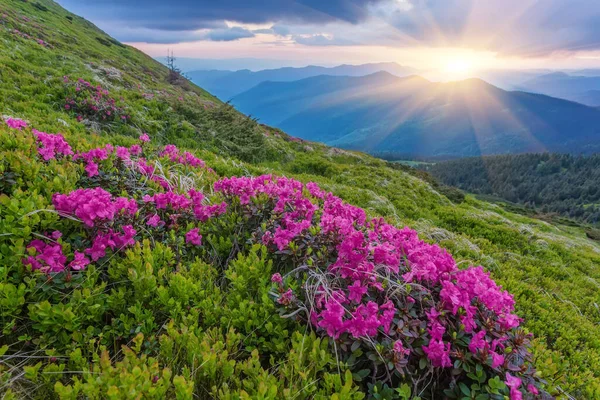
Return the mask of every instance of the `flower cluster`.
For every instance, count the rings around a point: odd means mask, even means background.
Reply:
[[[179,217],[186,217],[187,214],[191,215],[196,219],[203,222],[214,216],[223,215],[226,211],[226,203],[224,202],[217,204],[203,204],[204,196],[201,192],[191,189],[186,195],[182,194],[178,194],[171,191],[163,193],[158,193],[152,196],[148,195],[144,196],[143,201],[147,204],[152,204],[156,210],[166,210],[165,217],[168,217],[172,222],[176,222]],[[160,217],[158,220],[152,215],[153,220],[152,225],[161,223]]]
[[[24,120],[8,117],[5,121],[8,126],[13,129],[20,130],[27,127],[28,126],[27,122],[23,121]]]
[[[236,196],[242,205],[246,205],[254,198],[264,195],[273,200],[273,212],[279,217],[273,221],[272,229],[266,232],[261,241],[266,245],[274,244],[279,251],[284,251],[291,241],[311,226],[313,217],[319,207],[303,194],[304,186],[301,182],[283,177],[276,179],[269,175],[264,175],[255,178],[243,177],[239,178],[235,177],[222,179],[214,185],[215,190],[222,193],[228,197]]]
[[[95,148],[90,150],[86,152],[82,152],[78,153],[74,156],[74,160],[78,160],[81,159],[85,161],[86,165],[85,169],[89,177],[93,177],[99,175],[98,162],[100,161],[108,159],[109,155],[113,153],[115,149],[112,145],[108,144],[103,148]]]
[[[92,149],[86,152],[79,152],[72,158],[75,160],[83,160],[86,164],[85,169],[89,177],[93,177],[99,175],[99,162],[106,160],[112,155],[116,156],[120,160],[124,162],[128,166],[133,167],[142,174],[148,176],[152,179],[158,181],[162,184],[162,180],[158,177],[154,177],[154,167],[148,165],[145,159],[141,158],[134,160],[133,158],[142,154],[142,147],[138,144],[134,144],[128,148],[120,146],[115,147],[108,143],[106,146]],[[148,134],[145,134],[139,137],[143,144],[149,139]]]
[[[34,253],[34,255],[30,255],[23,260],[23,264],[31,266],[32,270],[40,270],[44,272],[52,272],[52,273],[64,271],[67,258],[63,253],[61,244],[56,243],[48,244],[41,240],[35,238],[27,247],[28,251]]]
[[[188,165],[194,167],[198,167],[205,168],[206,166],[203,160],[199,159],[191,153],[186,151],[181,154],[178,148],[174,145],[166,145],[163,150],[160,154],[161,157],[168,157],[172,162],[176,162],[184,165]],[[146,138],[150,139],[146,134]],[[142,139],[143,136],[139,138]]]
[[[28,34],[17,29],[12,29],[12,33],[21,37],[25,39],[32,40],[36,41],[36,42],[42,46],[51,48],[52,47],[49,43],[42,39],[38,38],[36,38]]]
[[[79,122],[84,119],[93,120],[98,122],[125,121],[130,118],[126,113],[125,106],[118,104],[116,100],[110,96],[110,92],[99,85],[94,85],[87,81],[80,78],[73,82],[66,75],[63,80],[67,86],[69,93],[66,98],[64,108],[75,113]]]
[[[119,213],[123,213],[133,216],[137,211],[137,202],[133,199],[129,199],[122,197],[113,199],[113,196],[102,188],[96,188],[92,189],[78,189],[67,195],[61,194],[54,194],[52,201],[54,206],[57,211],[64,216],[74,216],[78,218],[88,227],[92,227],[101,222],[112,221]]]
[[[109,228],[106,232],[101,232],[94,238],[92,247],[85,249],[85,253],[91,257],[94,262],[105,256],[107,249],[115,250],[134,245],[136,242],[134,238],[137,232],[131,225],[122,226],[122,233],[118,233]]]
[[[38,152],[46,162],[51,159],[55,159],[58,155],[67,156],[74,154],[71,148],[62,135],[58,134],[50,134],[33,129],[32,131],[41,146],[38,150]]]

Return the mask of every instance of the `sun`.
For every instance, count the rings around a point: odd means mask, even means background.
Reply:
[[[457,79],[469,77],[473,73],[474,65],[472,61],[467,59],[452,59],[447,62],[444,67],[442,72],[449,79]]]

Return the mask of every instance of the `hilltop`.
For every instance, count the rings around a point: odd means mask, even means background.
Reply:
[[[382,72],[362,77],[344,77],[322,76],[291,82],[265,82],[233,98],[232,103],[239,110],[298,137],[352,150],[358,150],[397,159],[410,157],[433,158],[450,158],[497,154],[552,151],[576,154],[589,154],[599,151],[600,135],[600,110],[564,100],[537,94],[503,90],[478,79],[444,83],[431,82],[414,76],[400,78]]]
[[[0,0],[0,327],[0,387],[5,398],[268,398],[410,398],[418,392],[425,398],[506,395],[516,390],[528,394],[527,383],[552,395],[592,398],[600,396],[599,244],[587,239],[581,227],[549,223],[520,215],[437,184],[429,175],[363,154],[304,141],[246,117],[137,50],[119,42],[49,0],[25,1]],[[342,295],[366,325],[353,326],[332,300]],[[328,269],[333,263],[346,268],[351,261],[361,263],[361,274],[344,277],[357,271]],[[319,300],[320,283],[340,290],[337,294]],[[469,294],[457,297],[441,295],[441,285]],[[407,383],[398,370],[420,379]],[[312,300],[316,317],[305,311]],[[497,335],[508,345],[500,345],[489,335]],[[368,249],[355,255],[352,245]],[[478,335],[465,329],[475,323]],[[486,323],[491,334],[479,334]]]

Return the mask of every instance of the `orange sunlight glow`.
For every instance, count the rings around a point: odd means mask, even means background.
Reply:
[[[444,66],[443,73],[452,79],[459,79],[469,77],[474,71],[474,67],[473,62],[467,59],[455,59],[450,61]]]

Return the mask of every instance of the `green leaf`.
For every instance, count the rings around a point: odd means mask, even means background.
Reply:
[[[409,385],[405,383],[400,386],[401,387],[396,388],[396,391],[402,400],[410,400],[411,393],[411,389]]]
[[[459,387],[462,393],[466,395],[468,397],[470,397],[471,393],[471,391],[463,382],[459,383]]]

